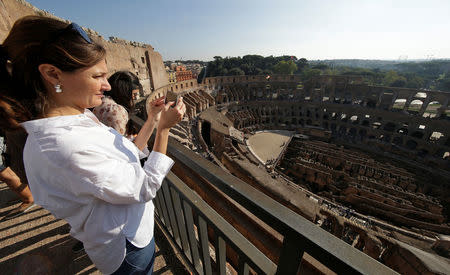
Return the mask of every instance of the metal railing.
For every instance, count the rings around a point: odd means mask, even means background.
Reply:
[[[250,270],[259,274],[297,274],[301,266],[303,254],[307,253],[329,269],[339,274],[397,274],[396,272],[314,224],[286,207],[188,149],[173,139],[169,139],[168,152],[173,159],[189,169],[238,203],[244,208],[283,236],[283,245],[276,264],[257,248],[243,235],[221,216],[184,182],[172,172],[169,173],[155,199],[156,217],[194,270],[199,274],[226,274],[227,262],[237,270],[238,274],[249,274]]]

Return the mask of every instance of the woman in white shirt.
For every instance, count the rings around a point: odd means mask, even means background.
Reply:
[[[102,124],[88,109],[100,105],[104,92],[109,90],[104,48],[95,42],[75,23],[69,24],[50,18],[28,16],[17,21],[0,48],[0,125],[8,129],[23,127],[29,133],[24,150],[24,163],[30,187],[36,202],[51,212],[58,218],[65,219],[71,226],[71,235],[83,242],[86,252],[100,271],[109,274],[151,274],[154,256],[153,227],[154,208],[152,200],[174,162],[165,155],[170,128],[180,121],[185,111],[185,104],[181,101],[173,108],[169,108],[173,103],[159,105],[160,115],[153,150],[142,168],[138,159],[145,156],[143,152],[154,125],[153,117],[149,116],[142,128],[147,139],[134,144],[114,130]]]

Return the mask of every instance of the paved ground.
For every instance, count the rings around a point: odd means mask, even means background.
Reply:
[[[247,143],[251,150],[264,164],[270,159],[276,159],[280,154],[284,148],[292,135],[292,132],[279,130],[275,130],[273,131],[269,131],[259,132],[255,134],[248,139]]]
[[[23,215],[10,220],[4,220],[4,216],[11,210],[18,206],[20,202],[14,201],[14,197],[5,184],[0,183],[0,274],[5,275],[13,274],[17,275],[26,274],[101,274],[95,267],[84,252],[73,253],[71,248],[77,241],[68,235],[69,227],[64,221],[55,219],[49,212],[40,207],[36,207]],[[156,227],[155,237],[156,249],[156,259],[154,269],[154,274],[189,274],[173,252],[172,248],[163,235]]]

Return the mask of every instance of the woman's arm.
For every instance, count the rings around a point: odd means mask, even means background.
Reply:
[[[150,104],[148,112],[148,117],[144,124],[141,128],[139,132],[133,141],[138,148],[142,151],[143,149],[147,147],[148,141],[154,129],[160,118],[160,113],[164,106],[164,97],[160,97],[160,98],[153,100]]]
[[[65,164],[53,175],[64,181],[64,185],[71,190],[71,192],[77,196],[90,195],[113,204],[131,204],[139,202],[147,202],[155,197],[157,191],[160,187],[164,178],[171,168],[174,162],[168,157],[157,152],[152,152],[142,168],[138,161],[128,162],[127,160],[108,156],[103,152],[103,148],[99,147],[95,144],[91,145],[83,146],[71,153],[70,158],[66,161],[58,163],[58,165]],[[117,147],[110,150],[122,150],[123,147]]]
[[[139,132],[133,141],[140,151],[144,150],[147,146],[148,141],[158,121],[154,119],[149,117],[141,128]]]
[[[182,97],[180,97],[177,104],[173,109],[169,107],[174,104],[174,102],[170,102],[166,104],[161,112],[161,117],[158,126],[155,141],[153,148],[153,151],[160,152],[158,153],[166,154],[168,141],[168,137],[170,128],[174,126],[179,122],[180,122],[186,110],[186,107],[183,101]]]

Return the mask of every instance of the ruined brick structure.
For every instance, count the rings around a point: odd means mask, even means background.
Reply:
[[[444,92],[372,86],[364,84],[359,77],[321,76],[303,84],[298,76],[272,76],[269,81],[263,76],[207,77],[203,83],[187,81],[162,87],[150,96],[148,100],[168,92],[184,95],[188,109],[189,122],[175,131],[189,133],[179,137],[174,131],[173,136],[190,148],[302,215],[369,255],[382,261],[399,271],[422,270],[416,274],[431,272],[423,256],[411,252],[409,245],[419,248],[427,255],[447,255],[448,239],[450,232],[449,219],[450,167],[450,119],[449,94]],[[299,133],[290,142],[283,154],[271,169],[254,157],[244,143],[233,137],[230,128],[244,133],[247,138],[258,130],[271,129],[287,129]]]

